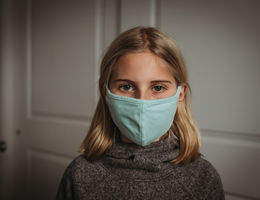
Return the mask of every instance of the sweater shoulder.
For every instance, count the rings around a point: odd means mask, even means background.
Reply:
[[[218,172],[214,166],[207,160],[201,157],[196,160],[192,162],[186,166],[184,166],[185,170],[185,173],[187,173],[192,177],[196,177],[197,180],[200,180],[208,183],[211,182],[217,182],[215,181],[221,182],[220,176]]]
[[[59,200],[65,200],[78,199],[78,196],[89,192],[94,190],[95,187],[106,178],[106,173],[104,169],[96,162],[92,162],[88,161],[85,155],[79,155],[73,160],[71,162],[67,167],[64,173],[62,178],[56,195],[56,199]]]
[[[80,183],[88,181],[89,182],[95,181],[97,180],[96,178],[98,174],[99,176],[100,177],[104,177],[101,175],[104,175],[106,173],[104,169],[96,162],[95,161],[91,162],[88,160],[84,154],[80,154],[82,155],[77,156],[68,166],[65,172],[65,175],[70,177],[71,180],[75,183]]]
[[[189,167],[192,173],[195,173],[200,175],[201,176],[207,176],[205,177],[210,178],[219,177],[219,175],[215,167],[207,160],[201,157],[191,163]]]
[[[202,194],[208,198],[205,199],[224,199],[224,194],[222,182],[219,174],[215,167],[207,160],[203,158],[198,158],[198,159],[192,162],[186,166],[184,166],[183,173],[185,173],[189,180],[189,188],[192,190],[196,190],[192,193],[198,196]]]
[[[83,170],[87,168],[89,168],[94,164],[89,161],[88,160],[84,154],[80,154],[82,155],[79,155],[72,160],[68,166],[66,170],[71,171]]]

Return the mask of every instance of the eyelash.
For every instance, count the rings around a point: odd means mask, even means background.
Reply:
[[[129,86],[133,88],[130,84],[121,84],[120,86],[119,84],[119,88],[118,86],[119,90],[127,91],[128,92],[130,90],[125,90],[124,86],[125,88],[125,86]]]
[[[161,92],[165,90],[167,88],[161,85],[156,85],[152,87],[153,89],[153,91],[157,92]],[[161,89],[159,91],[155,90],[156,87],[160,87]]]
[[[165,86],[161,85],[154,85],[153,87],[152,85],[152,90],[157,93],[161,92],[167,89]],[[122,84],[118,86],[119,90],[126,92],[132,91],[130,89],[126,90],[125,89],[124,87],[127,86],[128,88],[128,86],[132,88],[133,88],[134,91],[134,87],[129,84]],[[159,91],[155,90],[156,87],[160,87],[161,89]]]

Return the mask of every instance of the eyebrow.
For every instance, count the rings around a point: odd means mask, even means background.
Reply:
[[[166,80],[155,80],[150,82],[155,83],[167,83],[172,84],[172,81]]]
[[[172,84],[172,81],[166,80],[154,80],[150,82],[153,83],[167,83]],[[114,81],[114,82],[118,82],[123,81],[132,83],[136,83],[134,81],[127,79],[117,79],[115,80]]]

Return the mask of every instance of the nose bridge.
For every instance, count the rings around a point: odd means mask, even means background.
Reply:
[[[139,88],[139,92],[138,90],[136,97],[138,99],[149,99],[149,95],[147,91],[146,92],[145,88]]]

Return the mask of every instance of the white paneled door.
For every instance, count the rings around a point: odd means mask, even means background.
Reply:
[[[79,146],[86,133],[96,102],[97,78],[97,72],[96,68],[100,51],[99,6],[100,1],[88,1],[84,0],[70,1],[61,1],[57,0],[47,1],[38,0],[28,1],[6,1],[1,2],[5,10],[2,16],[1,33],[1,49],[3,46],[5,53],[1,53],[1,96],[5,97],[1,103],[1,113],[5,114],[1,121],[1,132],[6,131],[2,138],[7,141],[9,148],[0,158],[1,166],[1,180],[0,199],[28,199],[47,200],[54,199],[59,182],[65,168],[78,153]]]

